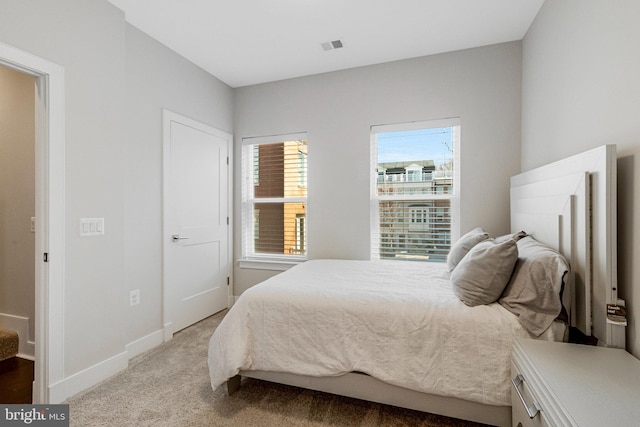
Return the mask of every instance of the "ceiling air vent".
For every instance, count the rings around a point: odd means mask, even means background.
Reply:
[[[340,40],[335,40],[333,41],[321,43],[321,45],[324,51],[326,51],[343,48],[343,42]]]

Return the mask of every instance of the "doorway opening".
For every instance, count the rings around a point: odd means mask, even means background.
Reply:
[[[33,353],[35,359],[32,403],[59,403],[65,398],[63,391],[57,392],[53,386],[64,378],[63,348],[64,342],[63,322],[64,318],[64,114],[64,70],[61,66],[11,46],[0,43],[0,65],[32,78],[34,83],[34,178],[34,258],[34,323],[33,332],[35,336]]]
[[[0,130],[0,216],[0,387],[3,403],[32,403],[32,388],[34,359],[35,321],[35,131],[35,77],[4,66],[0,66]]]

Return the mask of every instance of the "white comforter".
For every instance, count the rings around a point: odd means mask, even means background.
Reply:
[[[209,350],[209,365],[212,388],[216,388],[242,370],[265,370],[317,376],[335,376],[354,371],[363,372],[388,383],[423,392],[460,398],[492,405],[510,405],[509,382],[511,347],[514,336],[529,337],[515,316],[497,304],[474,307],[467,307],[453,294],[445,264],[402,261],[360,261],[314,260],[297,266],[245,291],[223,320],[211,338]],[[553,326],[539,338],[562,340],[563,329]]]

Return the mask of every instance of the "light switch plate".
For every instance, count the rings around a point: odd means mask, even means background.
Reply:
[[[104,218],[80,218],[80,237],[90,237],[95,236],[104,235]]]

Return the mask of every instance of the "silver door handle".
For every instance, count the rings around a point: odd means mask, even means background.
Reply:
[[[186,240],[190,238],[186,237],[182,237],[178,234],[174,234],[173,236],[172,234],[172,241],[176,242],[180,240]]]

